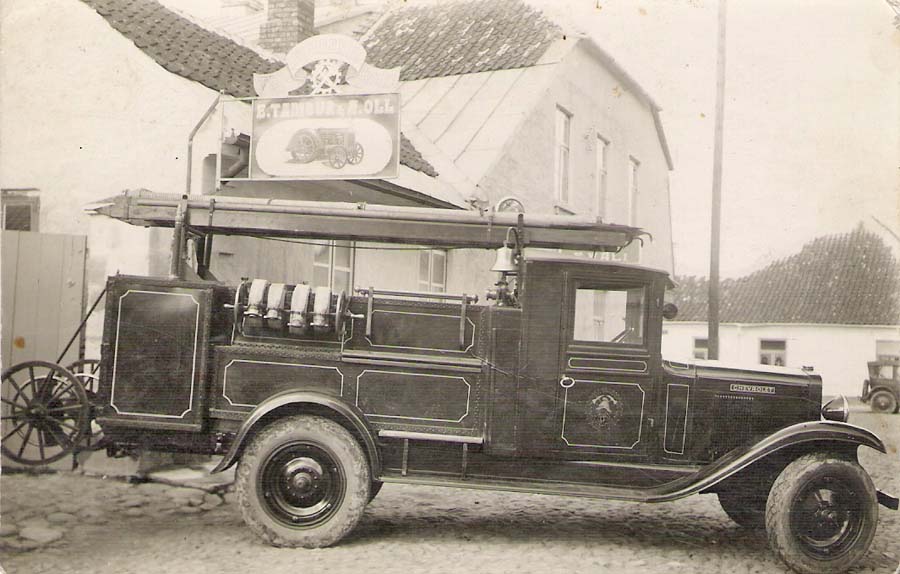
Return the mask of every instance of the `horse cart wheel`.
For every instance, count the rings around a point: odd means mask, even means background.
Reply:
[[[89,431],[91,406],[85,388],[76,376],[60,365],[43,361],[28,361],[11,367],[2,373],[2,386],[0,390],[0,429],[0,452],[10,460],[20,464],[32,466],[49,464],[61,459],[76,449]]]
[[[89,397],[96,396],[98,391],[100,372],[100,360],[96,359],[83,359],[74,362],[66,366],[66,369],[72,373],[81,383]]]

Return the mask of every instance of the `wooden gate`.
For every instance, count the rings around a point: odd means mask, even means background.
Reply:
[[[0,275],[2,279],[2,365],[4,369],[26,360],[55,361],[78,326],[84,314],[84,281],[86,253],[86,236],[12,231],[2,231],[2,254],[0,258]],[[61,362],[64,365],[78,359],[79,345],[76,341]]]

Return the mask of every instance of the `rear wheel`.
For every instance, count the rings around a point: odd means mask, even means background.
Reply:
[[[870,398],[870,404],[873,412],[882,413],[893,413],[897,412],[898,403],[894,394],[887,390],[880,390],[873,392]]]
[[[774,552],[792,569],[802,574],[844,573],[859,561],[867,552],[874,536],[878,518],[876,491],[868,474],[857,462],[833,457],[826,453],[814,453],[800,457],[787,466],[775,481],[769,496],[766,511],[766,525],[769,542]]]
[[[367,459],[356,439],[340,424],[321,417],[300,415],[286,418],[267,426],[250,443],[242,456],[237,473],[237,489],[244,520],[256,534],[274,546],[316,548],[332,545],[349,533],[358,522],[370,497],[371,479]]]

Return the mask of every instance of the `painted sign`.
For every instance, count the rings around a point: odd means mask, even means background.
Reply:
[[[400,137],[399,130],[399,95],[395,93],[360,95],[325,95],[262,99],[253,100],[253,121],[251,178],[293,179],[378,179],[398,177]]]
[[[312,37],[294,47],[285,57],[285,65],[271,74],[254,74],[254,88],[260,97],[252,99],[252,126],[249,173],[249,179],[309,180],[330,179],[382,179],[398,177],[400,145],[399,116],[399,68],[383,69],[367,64],[365,48],[352,38],[331,33]]]

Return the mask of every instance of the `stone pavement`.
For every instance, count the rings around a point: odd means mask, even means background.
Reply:
[[[217,508],[232,499],[231,489],[234,481],[234,468],[211,476],[210,471],[217,461],[187,466],[173,466],[137,471],[139,464],[131,459],[112,459],[97,457],[93,462],[86,460],[72,473],[113,480],[109,481],[109,495],[101,500],[73,496],[68,500],[31,499],[26,506],[6,497],[0,504],[0,550],[28,551],[63,542],[67,531],[81,524],[106,524],[110,512],[132,517],[198,514]],[[58,481],[65,481],[66,472],[61,472]],[[53,477],[45,474],[44,479],[54,481]]]

